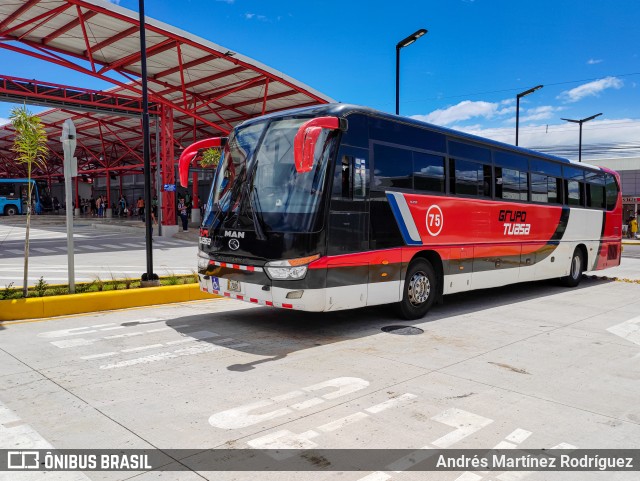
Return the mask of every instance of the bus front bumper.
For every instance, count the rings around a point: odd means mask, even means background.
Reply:
[[[241,280],[210,275],[199,274],[200,291],[212,294],[261,305],[290,309],[317,312],[325,311],[325,293],[323,289],[289,289],[273,286],[269,283],[257,283],[247,282],[246,277]]]

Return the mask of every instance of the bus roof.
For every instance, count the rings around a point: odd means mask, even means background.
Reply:
[[[433,131],[461,139],[474,142],[501,149],[562,163],[576,165],[603,171],[601,167],[591,165],[587,163],[572,161],[568,159],[497,141],[456,130],[439,126],[407,117],[393,115],[372,108],[350,104],[336,103],[322,105],[289,110],[271,114],[261,117],[248,120],[241,125],[248,125],[267,118],[283,118],[295,116],[307,117],[324,115],[342,117],[355,113],[363,114],[419,127],[426,127]]]

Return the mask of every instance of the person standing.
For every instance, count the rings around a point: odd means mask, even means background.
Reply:
[[[144,216],[144,206],[145,208],[144,200],[140,196],[138,200],[137,203],[138,213],[140,220],[143,220]]]
[[[637,239],[638,225],[637,217],[633,217],[630,222],[630,226],[631,238],[633,239]]]
[[[178,202],[178,206],[177,207],[178,213],[182,221],[183,230],[185,233],[188,229],[188,219],[187,208],[184,197],[180,197]]]

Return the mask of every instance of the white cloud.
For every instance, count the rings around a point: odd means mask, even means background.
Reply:
[[[560,107],[548,106],[542,106],[534,108],[525,110],[523,115],[520,116],[520,122],[528,122],[544,120],[552,118],[556,112],[563,110],[564,109]]]
[[[588,96],[596,96],[603,91],[610,88],[619,89],[623,87],[623,81],[615,77],[610,76],[599,80],[593,81],[570,90],[562,92],[557,98],[566,102],[576,102]]]
[[[1,118],[0,116],[0,126],[10,123],[10,120],[5,118]]]
[[[583,127],[583,153],[586,146],[599,144],[618,147],[631,144],[636,149],[629,152],[637,156],[637,140],[640,136],[640,119],[610,119],[585,123]],[[545,149],[563,147],[573,152],[575,146],[575,157],[577,157],[578,133],[578,127],[571,124],[564,123],[560,124],[545,124],[521,127],[519,131],[519,144],[524,147],[538,149]],[[515,142],[515,131],[514,127],[502,128],[486,128],[455,126],[456,130],[460,130],[475,135],[511,144]],[[603,156],[608,157],[615,157],[621,155],[625,151],[617,150]]]
[[[515,111],[515,107],[501,107],[505,103],[494,103],[482,101],[473,101],[465,100],[453,106],[443,109],[436,110],[426,115],[416,115],[411,117],[416,119],[439,125],[448,125],[453,123],[470,119],[476,117],[480,117],[489,119],[496,116],[509,114]]]
[[[254,13],[245,13],[244,15],[245,19],[250,20],[255,19],[257,20],[266,22],[269,21],[268,17],[267,17],[263,15],[258,15]]]
[[[601,59],[589,59],[587,62],[588,65],[593,65],[598,64],[603,62],[603,60]]]

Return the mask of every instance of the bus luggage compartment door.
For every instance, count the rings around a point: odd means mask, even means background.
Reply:
[[[449,274],[445,276],[444,289],[444,294],[448,294],[465,291],[471,289],[474,247],[452,247],[450,251]]]

